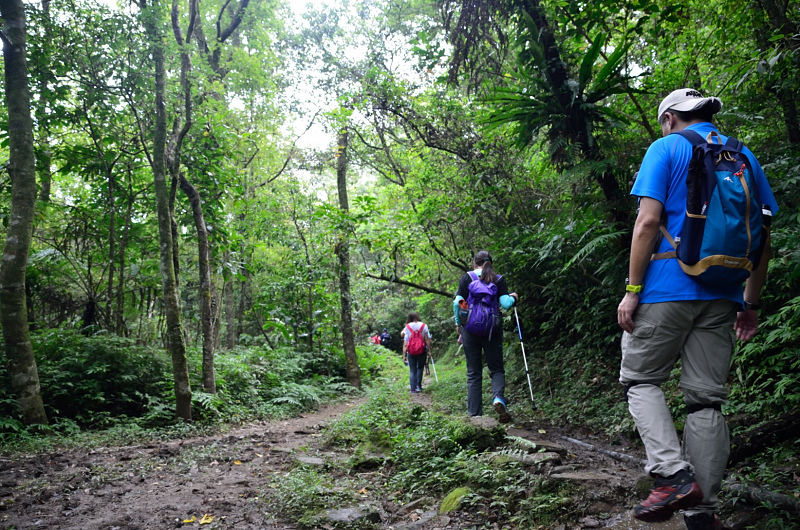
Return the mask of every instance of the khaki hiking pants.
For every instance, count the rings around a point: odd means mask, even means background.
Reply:
[[[679,301],[639,305],[634,315],[634,332],[623,332],[620,382],[627,387],[629,409],[646,449],[648,460],[645,470],[649,473],[669,476],[683,469],[693,472],[704,494],[703,502],[687,514],[718,511],[718,495],[730,452],[729,434],[725,418],[717,409],[727,401],[726,384],[735,342],[733,327],[736,317],[736,303],[722,299],[709,301]],[[660,385],[666,382],[678,358],[681,362],[680,384],[686,405],[690,408],[684,427],[682,450],[673,421]]]

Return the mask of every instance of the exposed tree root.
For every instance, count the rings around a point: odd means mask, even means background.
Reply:
[[[771,492],[767,490],[734,482],[732,480],[728,480],[723,483],[723,490],[729,494],[738,497],[751,504],[758,505],[763,503],[779,507],[793,514],[800,514],[800,501],[792,497],[783,494]]]
[[[794,440],[800,437],[800,410],[782,415],[773,420],[757,426],[740,435],[733,438],[731,454],[729,460],[729,465],[734,465],[749,457],[759,453],[766,449],[790,440]]]
[[[723,484],[723,490],[729,495],[737,497],[748,503],[756,506],[763,503],[778,507],[787,511],[793,514],[800,514],[800,500],[794,498],[786,495],[769,491],[765,489],[738,483],[729,478]],[[571,438],[565,436],[561,436],[562,439],[580,446],[591,451],[599,452],[619,461],[635,463],[645,467],[646,461],[627,455],[603,449],[587,443]]]
[[[646,466],[646,461],[632,456],[599,448],[595,446],[575,439],[564,436],[561,436],[561,438],[584,448],[604,454],[618,461],[634,463],[642,466]]]

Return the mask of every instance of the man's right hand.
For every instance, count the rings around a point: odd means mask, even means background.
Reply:
[[[631,292],[627,292],[618,306],[618,322],[621,328],[630,334],[634,328],[633,315],[635,310],[639,303],[639,294]]]

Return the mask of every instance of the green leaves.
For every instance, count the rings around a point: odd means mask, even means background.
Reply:
[[[583,94],[592,75],[595,64],[607,39],[607,35],[600,33],[595,38],[591,46],[582,60],[579,71],[579,93]],[[603,75],[605,71],[601,71],[595,79],[595,83],[600,79],[608,76],[608,74]],[[610,59],[606,66],[608,67],[611,62]]]

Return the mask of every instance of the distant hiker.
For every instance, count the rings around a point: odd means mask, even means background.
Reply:
[[[383,328],[383,331],[380,336],[380,344],[385,347],[389,349],[391,342],[391,336],[388,332],[387,328]]]
[[[380,337],[377,331],[376,331],[372,337],[370,338],[371,343],[378,345],[380,344]]]
[[[742,280],[714,285],[684,269],[684,261],[668,240],[682,236],[680,245],[701,233],[686,234],[692,196],[687,193],[687,183],[701,170],[709,178],[699,191],[759,197],[764,207],[764,222],[778,207],[760,163],[747,148],[721,135],[712,123],[712,116],[722,108],[721,100],[688,88],[674,91],[661,102],[657,113],[662,135],[648,149],[630,194],[639,197],[639,212],[634,225],[626,293],[618,308],[618,323],[623,328],[620,382],[624,385],[629,409],[648,454],[647,472],[655,478],[655,487],[647,499],[634,507],[634,518],[653,523],[670,519],[674,512],[682,509],[688,530],[719,529],[718,496],[730,451],[729,432],[720,408],[726,403],[726,385],[735,341],[732,329],[740,340],[747,341],[757,332],[760,292],[765,282],[770,250],[767,230],[763,230],[766,243],[747,242],[762,250],[752,260],[753,269],[742,290]],[[681,359],[681,386],[687,409],[682,448],[660,385],[666,382],[677,359]],[[753,215],[754,225],[730,235],[712,221],[725,197],[703,206],[704,231],[719,228],[727,241],[729,235],[749,237],[762,232],[762,215]],[[757,214],[745,199],[746,208],[726,210],[725,215],[736,217],[738,210],[744,218],[730,221],[749,223],[750,214]],[[720,151],[710,165],[697,166],[705,157],[702,149]],[[730,175],[725,173],[728,162],[739,160]],[[661,224],[670,237],[659,238]],[[662,259],[660,253],[672,253]]]
[[[431,357],[427,350],[427,345],[426,348],[426,353],[424,367],[424,375],[430,376],[431,374],[430,369],[430,365]],[[405,327],[400,331],[401,340],[406,340],[406,333],[407,331]],[[407,365],[407,360],[403,363]]]
[[[422,386],[423,369],[431,348],[431,335],[428,326],[422,322],[418,314],[412,311],[408,315],[403,335],[403,346],[402,350],[403,356],[403,360],[409,367],[411,393],[418,393],[422,391]]]
[[[504,364],[502,354],[503,334],[499,306],[508,310],[518,302],[518,295],[514,293],[509,294],[505,279],[494,271],[491,257],[487,251],[482,250],[475,255],[473,263],[474,270],[467,273],[460,279],[454,302],[454,309],[457,325],[461,326],[461,340],[463,344],[467,368],[467,408],[469,416],[481,416],[483,412],[482,395],[482,372],[483,368],[482,353],[490,373],[493,398],[493,408],[498,414],[500,423],[507,423],[512,420],[508,410],[508,403],[504,395],[505,387]],[[462,306],[468,306],[462,311]]]

